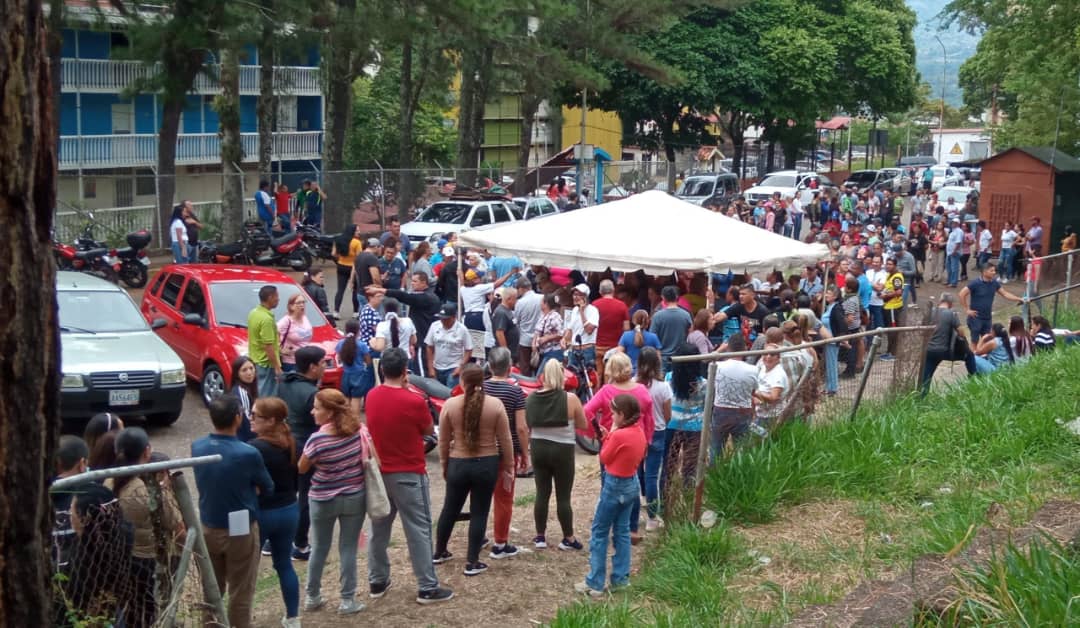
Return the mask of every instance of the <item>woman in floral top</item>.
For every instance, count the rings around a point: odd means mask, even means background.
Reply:
[[[534,336],[534,348],[539,354],[538,372],[542,372],[543,366],[550,358],[562,362],[564,357],[560,342],[564,332],[564,321],[554,293],[544,294],[541,304],[542,315],[537,324]]]

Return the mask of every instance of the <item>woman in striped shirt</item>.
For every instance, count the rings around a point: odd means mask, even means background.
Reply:
[[[314,470],[308,495],[310,512],[312,553],[309,566],[304,611],[312,611],[322,606],[321,579],[336,523],[340,526],[339,545],[341,600],[338,612],[344,615],[356,613],[364,609],[365,605],[355,600],[357,581],[356,574],[357,546],[365,515],[364,452],[362,428],[346,397],[339,390],[325,389],[316,393],[312,415],[320,429],[308,439],[297,467],[301,474]]]

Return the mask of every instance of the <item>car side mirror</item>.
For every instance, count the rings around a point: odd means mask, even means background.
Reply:
[[[151,329],[156,330],[165,327],[167,324],[167,320],[159,317],[152,320],[151,325]]]
[[[188,324],[200,326],[204,326],[206,322],[202,315],[195,313],[187,313],[183,318],[183,323]]]

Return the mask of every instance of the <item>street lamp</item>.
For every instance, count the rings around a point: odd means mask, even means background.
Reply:
[[[945,105],[945,92],[947,64],[947,52],[945,47],[939,36],[935,35],[935,39],[942,48],[943,58],[942,80],[941,87],[941,103],[939,121],[939,134],[937,162],[942,164],[942,153]]]

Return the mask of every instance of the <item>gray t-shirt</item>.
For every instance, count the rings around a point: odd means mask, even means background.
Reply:
[[[513,353],[519,345],[519,331],[517,326],[514,321],[514,312],[503,305],[499,305],[491,316],[491,330],[496,339],[496,345],[498,345],[498,336],[496,332],[501,331],[505,333],[506,341],[506,345]]]
[[[661,353],[664,358],[669,358],[681,343],[685,342],[689,331],[692,325],[692,320],[688,312],[680,307],[665,307],[655,314],[649,329],[658,336],[661,344]]]
[[[520,333],[520,345],[527,347],[532,346],[533,335],[537,324],[541,316],[541,303],[543,298],[540,294],[533,291],[529,291],[519,298],[515,305],[514,313],[517,318],[517,323]]]

